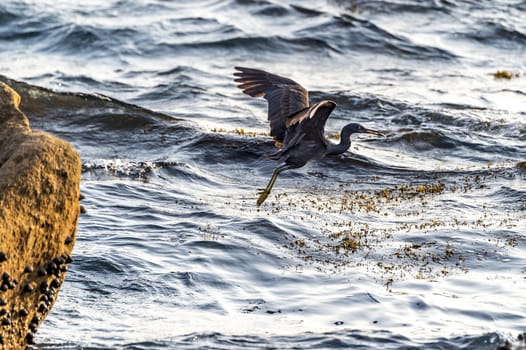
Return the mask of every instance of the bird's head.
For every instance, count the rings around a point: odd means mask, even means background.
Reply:
[[[385,135],[377,131],[365,128],[361,124],[355,123],[350,123],[345,126],[342,131],[342,136],[343,138],[345,134],[346,135],[350,136],[351,134],[358,133],[365,133],[385,137]]]

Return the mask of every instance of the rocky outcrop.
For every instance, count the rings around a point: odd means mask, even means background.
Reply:
[[[0,349],[22,349],[32,343],[35,332],[53,306],[67,270],[75,240],[77,223],[79,215],[79,188],[81,168],[80,158],[71,145],[57,138],[41,132],[31,130],[27,117],[19,110],[20,96],[8,86],[0,82]]]

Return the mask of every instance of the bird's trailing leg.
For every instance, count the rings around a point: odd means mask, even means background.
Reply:
[[[261,194],[260,195],[257,201],[257,206],[260,206],[267,198],[271,191],[272,187],[273,187],[276,180],[281,171],[291,168],[290,167],[289,165],[281,165],[283,166],[276,167],[274,171],[270,180],[265,189],[259,191],[258,194]]]

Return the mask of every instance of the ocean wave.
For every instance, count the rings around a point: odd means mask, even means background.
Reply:
[[[298,15],[308,17],[313,17],[326,13],[319,8],[312,8],[292,3],[276,3],[264,0],[233,0],[224,7],[229,8],[233,6],[249,7],[250,13],[256,16],[267,16],[272,18],[270,19],[276,19],[276,17],[282,17]]]
[[[356,121],[364,123],[371,123],[377,128],[387,133],[396,126],[402,131],[407,128],[417,131],[423,128],[429,128],[465,139],[471,133],[480,133],[473,138],[487,134],[497,135],[505,137],[508,141],[521,140],[526,132],[526,124],[510,120],[506,120],[499,114],[486,108],[464,104],[441,103],[433,105],[416,105],[401,101],[390,99],[384,96],[369,94],[358,94],[345,91],[329,94],[325,93],[313,92],[313,96],[318,99],[330,99],[335,101],[338,105],[339,110],[343,111],[343,115],[331,117],[335,119],[344,119],[350,121]]]
[[[459,34],[468,38],[493,47],[497,47],[509,50],[517,50],[526,47],[526,31],[522,30],[513,24],[511,23],[506,23],[502,21],[496,21],[492,19],[487,19],[485,20],[480,20],[474,27],[464,34]]]
[[[108,175],[135,178],[141,178],[146,179],[151,172],[164,168],[174,166],[183,166],[186,164],[172,161],[145,161],[141,162],[133,161],[125,161],[118,159],[92,159],[82,163],[82,173],[91,173],[96,174],[103,172]]]
[[[434,130],[422,130],[418,131],[413,131],[405,132],[389,141],[396,143],[401,142],[411,146],[417,151],[426,151],[436,149],[451,149],[461,145],[461,142],[449,136],[442,132]]]
[[[34,18],[30,17],[31,18],[17,16],[12,18],[0,31],[0,40],[4,40],[11,44],[15,43],[18,44],[23,43],[29,45],[33,45],[37,47],[43,43],[45,43],[47,39],[46,34],[60,28],[60,24],[56,24],[56,19],[52,16],[41,15]]]
[[[0,23],[2,24],[2,28],[0,28],[0,35],[5,35],[5,31],[9,31],[9,24],[19,18],[19,15],[18,15],[13,11],[8,10],[4,5],[0,5]]]
[[[401,2],[377,0],[372,1],[364,0],[331,0],[335,3],[351,12],[358,13],[376,14],[381,13],[388,14],[395,13],[399,14],[403,13],[418,14],[422,14],[429,13],[436,14],[436,12],[450,13],[452,8],[457,7],[454,2],[446,0],[427,0],[421,1],[417,0],[413,0]]]
[[[135,99],[153,101],[172,101],[185,98],[195,98],[204,94],[207,90],[192,82],[193,79],[184,75],[179,75],[170,82],[157,85],[147,92],[143,93],[136,97]]]
[[[63,53],[71,55],[80,55],[93,58],[100,57],[114,57],[120,55],[135,55],[140,53],[140,50],[132,43],[142,37],[141,33],[133,28],[111,28],[97,27],[85,24],[81,25],[73,23],[66,23],[59,26],[48,28],[40,34],[44,38],[39,46],[41,51],[46,52],[50,52]],[[122,45],[123,40],[129,42],[129,45]]]
[[[247,50],[254,54],[258,53],[278,52],[281,54],[293,53],[299,51],[304,51],[313,50],[317,52],[323,51],[328,52],[332,51],[339,52],[338,49],[332,46],[322,39],[315,38],[271,36],[261,36],[246,35],[228,38],[219,38],[216,40],[205,41],[201,40],[189,43],[161,43],[157,49],[175,51],[195,50],[199,49],[224,51],[231,54],[235,51],[243,52]]]
[[[409,38],[405,38],[391,33],[368,20],[345,14],[329,18],[322,23],[304,28],[295,32],[295,36],[315,38],[346,52],[356,53],[357,51],[392,55],[399,57],[418,59],[427,59],[452,60],[456,58],[454,54],[443,49],[430,46],[419,45],[412,42]]]
[[[403,128],[396,131],[396,134],[384,141],[385,144],[395,146],[402,146],[405,152],[412,152],[416,153],[427,152],[438,153],[443,155],[447,152],[461,159],[482,161],[485,159],[491,159],[493,154],[497,154],[501,157],[506,157],[512,159],[524,153],[519,145],[507,144],[496,142],[493,138],[481,135],[472,136],[464,132],[444,130],[433,128],[405,129]]]
[[[367,350],[380,348],[385,350],[422,349],[437,350],[441,349],[458,350],[469,348],[476,348],[482,350],[493,350],[501,343],[503,343],[509,339],[498,333],[491,333],[480,335],[469,335],[447,339],[442,337],[434,341],[414,342],[402,335],[394,334],[388,331],[377,331],[367,332],[355,329],[350,330],[321,333],[310,333],[292,336],[278,336],[266,337],[239,335],[227,335],[219,333],[194,333],[175,339],[173,345],[180,349],[194,349],[211,343],[233,349],[260,349],[293,347],[304,349],[334,349],[351,348],[361,350]],[[147,343],[144,343],[145,349],[149,348]]]
[[[287,6],[259,2],[249,14],[256,17],[265,17],[273,13],[280,17],[290,18],[290,21],[297,21],[304,17],[308,17],[303,25],[287,34],[278,34],[274,31],[269,31],[268,36],[255,35],[234,27],[230,24],[220,23],[215,19],[193,18],[185,19],[191,28],[200,22],[205,22],[205,27],[213,26],[215,30],[205,29],[188,30],[184,33],[174,33],[175,39],[157,41],[155,46],[148,49],[149,53],[160,52],[187,52],[199,49],[214,50],[235,50],[267,53],[272,52],[278,52],[282,54],[300,52],[316,52],[324,55],[363,52],[378,53],[407,58],[426,59],[452,60],[456,58],[454,54],[441,48],[416,44],[407,38],[393,34],[370,21],[345,14],[333,16],[323,12],[296,6]]]
[[[11,86],[21,97],[21,109],[27,114],[34,118],[70,118],[75,114],[78,118],[89,119],[91,115],[99,115],[105,112],[111,115],[114,111],[118,115],[123,115],[136,116],[139,118],[146,118],[152,121],[170,121],[177,120],[177,118],[161,113],[146,109],[137,105],[127,103],[105,95],[97,94],[66,92],[59,92],[49,89],[25,83],[0,75],[0,80]]]

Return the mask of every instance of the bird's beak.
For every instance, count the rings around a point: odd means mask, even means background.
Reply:
[[[386,135],[380,132],[373,130],[370,129],[366,129],[362,132],[364,133],[380,136],[386,138]]]

